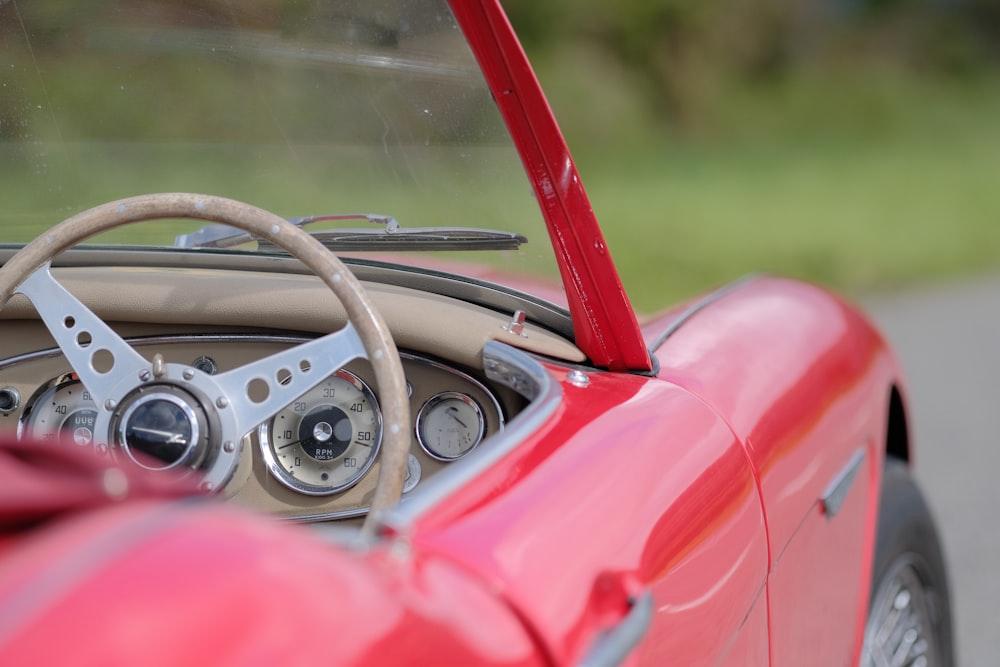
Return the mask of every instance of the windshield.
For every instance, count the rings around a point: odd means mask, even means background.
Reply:
[[[107,0],[36,2],[0,1],[0,140],[1,242],[25,242],[67,216],[103,202],[148,192],[191,191],[240,199],[287,217],[330,216],[305,229],[362,228],[384,234],[378,222],[391,219],[402,229],[437,228],[436,244],[396,242],[373,250],[361,245],[357,251],[387,261],[441,268],[480,263],[518,273],[556,276],[555,263],[540,212],[513,145],[475,61],[446,3],[438,0],[333,0],[277,2],[270,0]],[[193,239],[202,223],[165,221],[131,226],[96,238],[94,242],[173,246],[179,238]],[[479,246],[446,230],[455,227],[503,231],[519,242]],[[237,247],[251,251],[269,251],[252,243]]]

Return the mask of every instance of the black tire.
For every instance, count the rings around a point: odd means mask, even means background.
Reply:
[[[942,550],[932,518],[920,491],[913,479],[905,462],[890,458],[886,461],[880,502],[871,596],[861,661],[862,667],[904,666],[953,667],[954,661],[950,595]]]

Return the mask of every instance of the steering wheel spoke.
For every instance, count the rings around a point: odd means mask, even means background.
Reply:
[[[352,360],[365,357],[365,349],[356,328],[349,322],[344,328],[312,341],[215,376],[214,380],[229,402],[227,409],[232,408],[241,433],[247,432],[269,418]]]
[[[67,219],[25,246],[0,267],[0,304],[5,304],[13,292],[29,297],[68,361],[100,407],[95,422],[95,440],[124,453],[138,464],[155,469],[187,468],[198,471],[206,488],[220,489],[231,481],[241,457],[240,438],[350,361],[361,356],[370,360],[378,387],[380,408],[387,426],[382,437],[379,472],[364,530],[374,531],[383,512],[400,500],[409,449],[409,405],[402,365],[390,332],[360,283],[335,255],[299,228],[272,213],[235,200],[192,193],[158,193],[105,203]],[[194,373],[190,367],[168,363],[158,355],[149,362],[51,276],[49,265],[52,258],[93,235],[124,225],[154,219],[197,219],[232,226],[284,249],[303,263],[331,290],[343,306],[349,324],[340,331],[217,376]],[[176,425],[167,431],[154,422],[168,413]],[[152,463],[138,454],[151,454],[156,460]]]
[[[45,263],[28,277],[16,290],[30,300],[80,380],[100,405],[111,397],[111,391],[126,375],[135,377],[151,364],[128,344],[52,276],[49,263]]]

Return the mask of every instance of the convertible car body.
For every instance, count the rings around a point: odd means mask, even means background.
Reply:
[[[128,2],[0,4],[3,63],[0,128],[4,193],[0,328],[0,664],[835,665],[950,665],[951,643],[947,585],[934,527],[906,468],[912,455],[901,369],[880,335],[856,308],[817,286],[755,275],[649,317],[635,316],[564,140],[497,0],[324,0],[306,3],[141,0]]]

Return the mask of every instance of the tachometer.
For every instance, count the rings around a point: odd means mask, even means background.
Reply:
[[[344,491],[359,481],[375,461],[381,440],[381,415],[375,396],[365,383],[348,371],[340,370],[275,415],[270,422],[260,427],[258,433],[263,456],[272,475],[284,485],[296,491],[311,495],[325,495]]]

